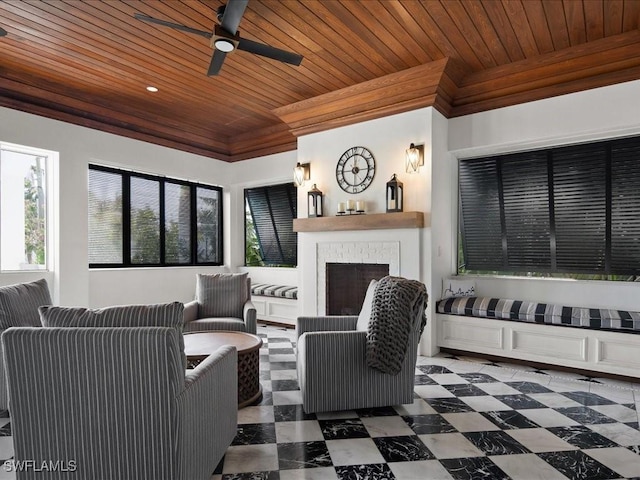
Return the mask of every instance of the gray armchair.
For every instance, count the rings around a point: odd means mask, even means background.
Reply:
[[[24,326],[32,326],[36,327],[41,325],[38,310],[40,306],[52,304],[48,284],[44,278],[36,281],[0,287],[0,334],[5,330],[11,327]],[[2,350],[0,343],[0,410],[7,410],[9,406]]]
[[[209,275],[197,274],[196,300],[185,304],[184,315],[184,331],[189,332],[215,330],[240,331],[255,334],[257,330],[256,309],[251,300],[251,280],[246,273],[239,274],[215,274]]]
[[[18,473],[17,479],[48,478],[194,480],[208,480],[236,434],[237,420],[237,355],[234,347],[228,346],[219,349],[194,369],[184,373],[179,329],[167,327],[110,327],[52,328],[9,328],[2,336],[11,405],[11,419],[16,461],[29,461],[36,465],[58,465],[50,471],[28,469]]]
[[[403,360],[398,360],[399,373],[390,374],[371,367],[367,359],[370,353],[366,343],[371,340],[370,321],[375,303],[387,301],[383,295],[376,299],[376,280],[370,284],[359,316],[337,316],[299,317],[297,324],[297,369],[299,385],[302,393],[304,411],[308,413],[388,406],[411,403],[413,399],[414,379],[418,345],[424,325],[424,312],[426,308],[426,289],[411,310],[415,313],[409,319],[407,340]]]

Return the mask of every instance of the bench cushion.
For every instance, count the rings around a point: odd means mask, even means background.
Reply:
[[[608,309],[597,309],[505,299],[485,297],[463,297],[459,298],[449,298],[438,301],[436,309],[438,313],[509,320],[597,329],[640,333],[640,312],[636,312]]]
[[[297,295],[298,287],[294,286],[272,285],[274,284],[257,283],[252,286],[252,295],[278,297],[282,298],[297,299]]]

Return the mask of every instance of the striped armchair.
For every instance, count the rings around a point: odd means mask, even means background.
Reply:
[[[236,378],[236,347],[227,346],[218,350],[194,369],[184,373],[178,329],[169,327],[9,328],[2,336],[11,405],[11,419],[16,461],[27,468],[17,474],[19,479],[71,478],[100,479],[208,480],[236,434],[237,421]],[[48,472],[28,466],[53,465]]]
[[[5,330],[11,327],[28,326],[37,327],[41,326],[38,310],[39,306],[51,305],[51,297],[46,279],[41,279],[36,281],[17,284],[0,287],[0,334]],[[9,406],[1,344],[0,345],[0,410],[7,410]]]
[[[414,318],[408,338],[407,349],[399,373],[394,376],[369,367],[367,360],[367,339],[376,283],[374,279],[370,284],[359,316],[336,316],[298,317],[297,330],[297,371],[299,384],[302,394],[304,412],[308,413],[399,405],[413,402],[414,378],[418,344],[421,336],[424,307]]]
[[[251,300],[251,280],[246,273],[233,274],[226,273],[209,275],[197,274],[196,293],[196,300],[185,304],[184,311],[184,332],[190,332],[216,330],[239,331],[256,334],[257,329],[256,310]]]

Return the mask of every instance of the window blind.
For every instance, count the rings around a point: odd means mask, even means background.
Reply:
[[[467,159],[459,161],[460,219],[461,244],[465,270],[489,272],[545,272],[620,275],[638,275],[640,271],[640,137],[636,137],[476,159]]]

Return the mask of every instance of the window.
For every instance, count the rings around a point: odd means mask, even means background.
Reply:
[[[90,165],[89,172],[89,267],[179,266],[184,265],[222,265],[222,188],[203,185],[178,180]]]
[[[459,164],[460,224],[459,273],[498,273],[565,276],[617,280],[634,280],[640,273],[640,137],[476,159],[461,160]]]
[[[297,192],[293,183],[245,189],[245,262],[247,266],[297,266],[297,234],[293,230],[293,220],[297,215]]]
[[[47,270],[48,257],[47,252],[47,218],[49,206],[47,200],[48,191],[49,159],[53,153],[19,146],[0,143],[0,271]]]

